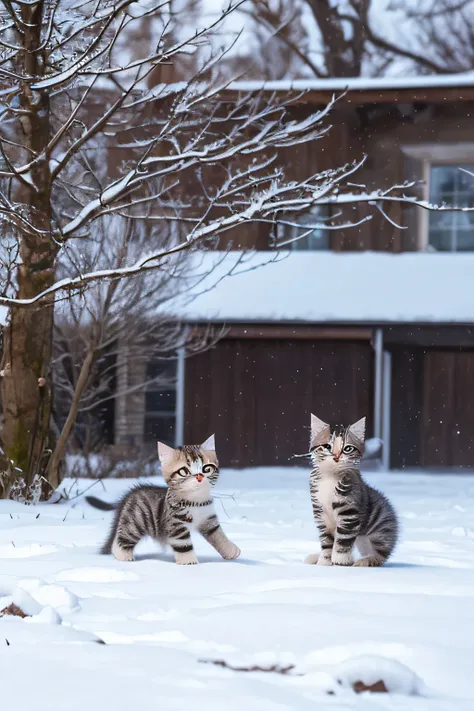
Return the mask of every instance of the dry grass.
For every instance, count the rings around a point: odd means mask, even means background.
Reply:
[[[200,660],[201,663],[211,664],[237,672],[255,672],[274,673],[282,675],[288,675],[295,669],[294,665],[289,665],[285,667],[274,665],[266,667],[255,665],[246,667],[244,666],[241,667],[233,666],[222,660]]]
[[[375,683],[371,685],[367,685],[360,681],[355,682],[352,686],[354,691],[357,693],[367,692],[376,693],[388,693],[388,690],[383,680],[380,680]]]
[[[11,604],[0,611],[0,617],[7,616],[14,616],[22,618],[30,617],[30,615],[26,614],[23,610],[14,603]]]
[[[304,674],[294,674],[295,665],[282,666],[278,665],[273,665],[265,667],[257,665],[245,666],[234,666],[223,660],[199,660],[201,663],[212,664],[232,671],[249,673],[254,672],[273,673],[281,675],[300,676]],[[383,680],[382,679],[371,685],[367,685],[360,680],[353,683],[352,688],[356,694],[365,692],[376,693],[388,693],[388,690]],[[325,693],[329,695],[335,695],[335,690],[329,690]],[[342,687],[342,682],[338,679],[338,684]]]

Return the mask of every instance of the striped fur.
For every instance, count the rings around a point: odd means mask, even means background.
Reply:
[[[105,554],[112,553],[118,560],[132,561],[135,545],[147,535],[164,545],[169,544],[173,549],[177,564],[197,564],[191,538],[191,529],[199,531],[224,559],[235,559],[241,554],[239,548],[228,539],[220,526],[214,508],[211,491],[218,478],[218,462],[214,451],[210,449],[211,437],[202,446],[185,446],[175,449],[159,443],[158,450],[167,487],[140,485],[132,489],[116,504],[108,504],[94,497],[85,497],[91,505],[102,510],[116,509],[113,523],[108,537],[101,550]]]
[[[398,523],[394,509],[386,497],[363,481],[358,466],[364,451],[365,429],[365,418],[348,427],[337,427],[331,430],[330,426],[312,415],[311,455],[314,468],[310,478],[310,490],[314,517],[320,536],[321,554],[307,556],[306,562],[321,565],[352,565],[368,567],[382,566],[392,553],[398,538]],[[363,557],[353,564],[353,551],[355,545]]]

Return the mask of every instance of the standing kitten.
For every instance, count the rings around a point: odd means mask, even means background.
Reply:
[[[369,567],[383,565],[391,554],[397,542],[398,524],[395,512],[391,504],[385,496],[365,483],[361,477],[358,466],[364,452],[365,432],[365,417],[346,428],[336,427],[332,433],[330,426],[311,414],[311,456],[314,467],[310,479],[310,489],[314,516],[319,532],[322,553],[308,556],[304,562],[321,565],[339,565],[348,566],[353,564],[352,552],[355,544],[363,557],[353,565]]]
[[[224,559],[236,559],[240,554],[240,549],[227,538],[219,524],[212,500],[211,490],[218,478],[218,463],[215,450],[214,434],[200,446],[185,446],[174,449],[162,443],[158,442],[158,453],[167,488],[148,485],[140,485],[132,489],[117,504],[108,504],[94,497],[85,497],[89,504],[102,510],[116,509],[114,521],[108,538],[100,551],[105,554],[113,553],[119,561],[132,561],[135,546],[143,537],[149,536],[161,543],[171,545],[177,564],[198,564],[191,541],[190,528],[199,531]]]

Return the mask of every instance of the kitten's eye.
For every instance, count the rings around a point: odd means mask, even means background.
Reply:
[[[329,450],[331,449],[329,444],[325,444],[317,447],[316,446],[316,451],[319,452],[331,451]]]
[[[350,445],[345,445],[343,449],[343,453],[348,454],[352,453],[356,451],[356,449],[354,446]]]
[[[213,464],[211,463],[207,463],[209,464],[205,464],[202,469],[203,473],[208,474],[219,471],[218,470],[217,467]]]
[[[186,467],[182,467],[176,472],[179,476],[183,477],[190,476],[191,474],[190,470]]]

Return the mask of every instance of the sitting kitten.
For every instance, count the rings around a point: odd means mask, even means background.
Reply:
[[[114,521],[108,538],[100,551],[105,554],[112,552],[119,561],[132,561],[135,546],[143,537],[149,536],[163,544],[171,544],[177,564],[198,564],[191,541],[190,529],[197,529],[225,560],[236,559],[240,554],[240,549],[227,538],[219,524],[212,500],[211,490],[218,478],[218,463],[215,450],[214,434],[200,446],[185,446],[174,449],[162,443],[158,442],[158,453],[167,488],[141,484],[130,491],[117,504],[109,504],[93,497],[85,497],[89,504],[102,510],[116,509]]]
[[[319,531],[322,553],[308,556],[305,562],[313,564],[349,566],[353,564],[352,552],[355,544],[363,557],[353,565],[367,567],[382,566],[390,556],[397,542],[398,524],[394,509],[385,496],[365,483],[361,477],[358,465],[364,452],[365,432],[365,417],[347,428],[337,427],[332,433],[330,426],[311,414],[311,456],[314,467],[310,479],[310,488],[314,517]]]

